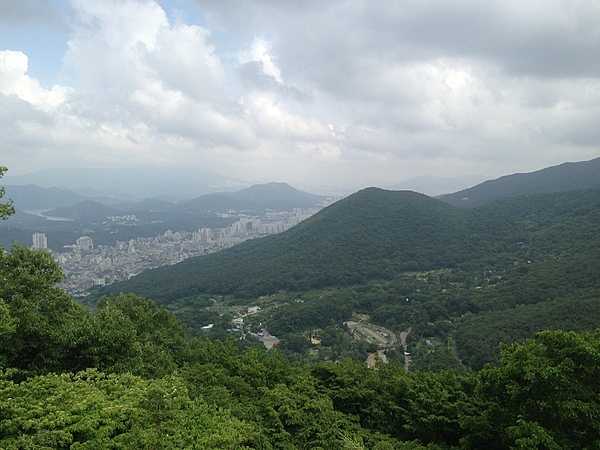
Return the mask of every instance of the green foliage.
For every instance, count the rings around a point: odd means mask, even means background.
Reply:
[[[412,353],[412,359],[411,370],[417,370],[437,371],[439,370],[450,369],[459,370],[463,369],[463,365],[456,352],[455,344],[450,337],[446,342],[439,342],[433,339],[427,339],[418,343]]]
[[[0,343],[4,364],[32,372],[64,369],[77,370],[86,366],[81,359],[80,349],[86,340],[86,330],[90,323],[88,313],[61,290],[53,286],[63,277],[61,272],[48,253],[34,251],[21,247],[14,247],[11,252],[0,253],[0,297],[3,301],[4,307],[2,312],[3,322],[7,320],[12,324],[10,333],[1,336]]]
[[[542,330],[560,329],[565,330],[589,330],[597,328],[600,323],[600,290],[594,294],[582,294],[581,298],[573,297],[567,297],[531,305],[522,305],[512,308],[466,316],[458,322],[455,336],[461,360],[470,367],[479,368],[486,363],[496,361],[501,343],[510,343],[523,340]]]
[[[95,316],[94,345],[90,350],[101,369],[121,372],[127,371],[146,376],[161,376],[172,372],[177,367],[177,359],[181,357],[185,347],[184,330],[172,314],[157,306],[154,302],[129,294],[105,298],[99,303]]]
[[[580,334],[556,331],[541,333],[526,343],[505,348],[502,353],[501,364],[497,367],[488,367],[481,372],[479,391],[487,403],[483,415],[490,443],[497,439],[499,433],[503,440],[490,448],[502,448],[498,444],[520,448],[555,448],[568,449],[597,448],[600,444],[600,400],[598,396],[600,389],[600,333]]]
[[[7,218],[14,213],[14,209],[12,203],[13,202],[3,202],[1,201],[5,194],[5,188],[0,185],[0,221]],[[0,166],[0,179],[3,177],[7,170],[7,167]]]
[[[26,373],[43,373],[62,370],[77,371],[90,367],[119,372],[127,371],[146,376],[161,376],[174,370],[185,346],[184,330],[172,315],[150,301],[131,295],[124,295],[103,299],[94,315],[73,301],[65,292],[55,287],[56,283],[62,279],[61,271],[48,253],[15,246],[8,252],[0,253],[0,360],[4,367],[18,368]]]
[[[27,448],[115,449],[122,448],[155,449],[190,448],[216,449],[231,448],[241,448],[252,439],[252,429],[250,425],[234,418],[227,411],[211,408],[204,402],[190,400],[185,384],[181,379],[170,377],[157,380],[146,380],[130,375],[106,375],[93,370],[74,375],[68,374],[39,376],[20,383],[15,383],[6,379],[0,381],[0,447],[8,449]]]
[[[600,431],[600,384],[600,333],[545,332],[524,343],[504,348],[500,364],[477,372],[451,371],[405,373],[402,366],[392,363],[373,370],[354,360],[313,365],[290,361],[277,351],[268,352],[261,347],[241,348],[235,341],[215,341],[205,338],[190,338],[172,315],[149,301],[129,294],[103,299],[94,313],[84,310],[53,285],[61,274],[45,253],[19,248],[3,254],[0,274],[5,282],[2,289],[0,357],[6,367],[0,380],[0,448],[248,448],[265,449],[338,448],[357,449],[528,448],[563,449],[598,448]],[[336,339],[334,330],[323,329],[323,339]]]

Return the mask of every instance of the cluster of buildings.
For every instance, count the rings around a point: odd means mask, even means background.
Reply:
[[[226,228],[202,228],[193,232],[169,230],[162,234],[154,237],[140,237],[125,242],[119,241],[113,246],[95,246],[92,237],[82,236],[72,245],[66,247],[66,251],[52,254],[63,270],[66,278],[61,286],[73,295],[82,296],[90,289],[97,286],[102,286],[130,278],[145,270],[178,263],[188,258],[203,255],[229,247],[250,239],[284,231],[315,213],[316,209],[268,213],[262,217],[242,217]],[[47,249],[47,236],[42,233],[35,233],[32,238],[34,249]]]

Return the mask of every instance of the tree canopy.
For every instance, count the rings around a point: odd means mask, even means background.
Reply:
[[[374,370],[355,360],[310,364],[289,360],[279,352],[244,346],[233,340],[218,341],[190,335],[174,316],[149,300],[128,294],[104,298],[93,312],[82,307],[53,285],[62,274],[47,253],[16,247],[0,256],[0,433],[0,448],[198,448],[299,449],[303,448],[390,449],[509,448],[568,449],[597,448],[599,443],[600,389],[600,333],[544,332],[525,342],[503,348],[499,363],[470,373],[460,370],[405,372],[402,366],[392,363]]]
[[[12,214],[14,213],[14,209],[11,201],[5,202],[2,201],[5,195],[5,188],[2,186],[0,186],[0,220],[6,219]],[[0,179],[3,177],[7,170],[7,167],[0,166]]]

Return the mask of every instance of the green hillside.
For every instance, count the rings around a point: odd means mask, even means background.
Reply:
[[[523,195],[593,189],[600,187],[600,158],[586,161],[566,163],[529,173],[521,173],[509,175],[493,180],[489,180],[470,188],[451,194],[441,196],[440,199],[454,206],[470,208],[480,206],[499,199]]]
[[[478,270],[482,266],[504,267],[526,253],[534,258],[580,249],[584,252],[591,251],[598,240],[595,231],[600,203],[600,191],[592,191],[544,195],[511,199],[485,207],[468,210],[455,208],[438,200],[409,191],[390,191],[368,188],[340,201],[285,233],[247,242],[222,252],[188,260],[176,265],[145,272],[128,281],[110,286],[100,293],[135,292],[166,302],[203,293],[224,294],[251,297],[283,290],[298,291],[329,286],[346,286],[378,279],[390,279],[404,272],[458,267],[468,270]]]
[[[408,191],[395,192],[369,188],[338,202],[285,233],[247,242],[222,252],[188,260],[177,265],[146,272],[127,282],[116,284],[108,288],[111,292],[124,291],[144,292],[160,300],[169,300],[202,292],[233,294],[250,296],[273,292],[281,289],[300,290],[330,285],[345,285],[363,282],[374,278],[389,277],[401,271],[450,266],[465,260],[469,249],[476,249],[475,242],[467,241],[466,214],[437,200]]]

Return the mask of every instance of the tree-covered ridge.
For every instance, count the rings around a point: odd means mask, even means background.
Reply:
[[[599,333],[543,332],[525,343],[504,348],[499,364],[476,372],[452,371],[407,373],[396,363],[369,370],[363,363],[349,360],[311,365],[290,361],[277,351],[268,352],[258,347],[241,348],[237,342],[190,337],[174,317],[150,301],[129,294],[104,299],[92,313],[52,286],[61,273],[46,253],[17,248],[0,255],[0,427],[0,448],[106,449],[111,448],[169,449],[173,448],[232,449],[416,449],[487,448],[568,449],[597,448],[599,441],[600,337]]]
[[[272,293],[280,290],[301,291],[329,286],[346,286],[381,279],[392,279],[404,272],[448,268],[476,270],[480,267],[506,267],[525,254],[536,260],[567,255],[577,250],[596,258],[600,242],[595,230],[600,212],[600,191],[586,191],[528,196],[504,200],[479,208],[467,210],[452,207],[442,202],[417,193],[370,188],[359,192],[329,207],[285,233],[248,242],[222,252],[188,260],[176,265],[145,272],[130,280],[104,289],[104,293],[127,292],[132,291],[166,302],[203,293],[226,294],[249,297]]]
[[[487,204],[496,200],[512,197],[526,195],[593,189],[600,188],[600,158],[587,161],[565,163],[528,173],[521,173],[504,176],[494,180],[489,180],[467,189],[439,197],[444,201],[454,206],[471,208]]]
[[[0,220],[6,219],[8,217],[14,212],[14,210],[11,202],[3,202],[1,201],[5,195],[5,188],[2,186],[0,186]],[[7,170],[7,167],[0,166],[0,179],[3,177]]]
[[[190,259],[172,268],[164,268],[138,276],[126,284],[115,285],[110,291],[152,291],[155,298],[169,300],[202,292],[231,293],[242,295],[258,295],[283,289],[300,290],[329,285],[346,285],[391,275],[403,270],[412,270],[424,265],[433,266],[437,264],[453,263],[460,240],[454,240],[454,246],[447,245],[462,228],[462,211],[456,210],[436,200],[411,192],[394,192],[371,188],[359,192],[329,207],[285,233],[247,242],[209,258]],[[414,239],[416,232],[428,238],[416,243]],[[167,278],[172,281],[169,288],[161,281]],[[445,248],[441,255],[438,249]]]

